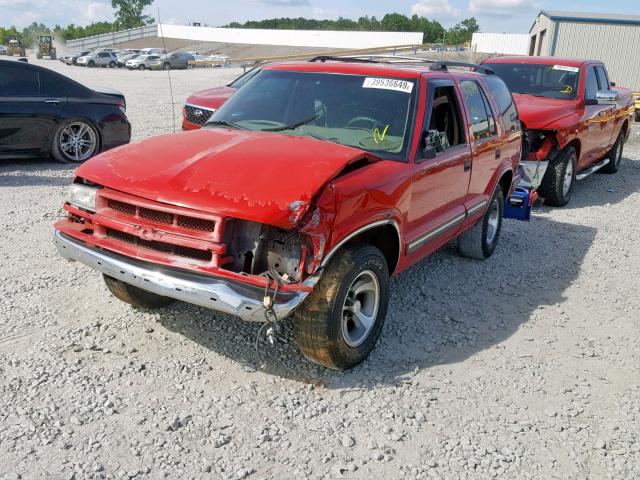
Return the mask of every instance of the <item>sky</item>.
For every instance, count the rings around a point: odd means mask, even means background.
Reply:
[[[640,14],[639,0],[584,0],[559,2],[551,0],[377,0],[373,1],[353,0],[235,0],[231,1],[209,0],[157,0],[146,12],[156,18],[158,6],[163,23],[188,24],[193,21],[214,26],[224,25],[233,21],[256,20],[277,17],[301,17],[323,19],[334,19],[340,16],[355,19],[365,15],[381,17],[386,13],[396,12],[408,15],[415,14],[438,20],[446,27],[472,16],[476,18],[483,32],[527,33],[539,9],[554,9],[609,13]],[[70,24],[85,25],[94,21],[113,21],[113,11],[110,1],[86,0],[0,0],[0,26],[16,25],[20,29],[36,20],[49,26]]]

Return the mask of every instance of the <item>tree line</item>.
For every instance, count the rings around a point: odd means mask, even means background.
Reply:
[[[475,18],[466,19],[446,30],[437,20],[431,20],[425,17],[414,15],[410,17],[397,13],[385,14],[380,20],[375,17],[363,16],[356,20],[340,17],[335,20],[321,20],[301,18],[276,18],[257,21],[248,21],[244,23],[234,22],[224,26],[230,28],[273,29],[363,31],[421,32],[423,32],[423,43],[444,43],[448,45],[463,45],[470,42],[472,35],[481,30]]]
[[[28,48],[35,44],[36,36],[44,34],[52,34],[57,40],[72,40],[144,26],[154,24],[154,18],[143,14],[143,10],[152,4],[154,0],[112,0],[111,3],[114,10],[115,21],[111,22],[104,21],[92,23],[84,27],[71,24],[64,27],[56,24],[52,29],[41,23],[34,22],[19,32],[15,26],[7,27],[0,27],[0,45],[7,45],[11,38],[18,38],[24,46]]]

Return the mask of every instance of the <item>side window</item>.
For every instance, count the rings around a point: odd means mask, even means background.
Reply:
[[[460,84],[464,99],[471,118],[473,136],[475,141],[490,137],[496,133],[495,121],[489,107],[489,104],[476,81],[470,80],[462,80]]]
[[[520,126],[517,110],[512,96],[506,85],[499,77],[491,76],[487,76],[484,80],[492,93],[499,109],[499,114],[502,119],[504,126],[506,130],[518,130]]]
[[[610,90],[610,84],[605,70],[603,66],[597,66],[596,69],[598,80],[600,90]]]
[[[428,118],[429,123],[426,129],[426,134],[424,139],[425,147],[433,147],[436,153],[440,153],[457,146],[465,143],[465,135],[462,123],[461,111],[454,87],[452,86],[437,86],[434,90],[433,96],[430,100],[430,114]]]
[[[57,75],[46,72],[40,72],[40,76],[41,92],[42,96],[51,97],[68,97],[70,88],[67,81]]]
[[[39,96],[39,84],[38,71],[31,68],[21,68],[20,66],[6,65],[7,62],[2,62],[6,64],[0,67],[0,97],[26,97]]]
[[[596,94],[599,88],[595,68],[593,67],[588,67],[586,71],[585,86],[585,99],[591,100],[596,98]]]

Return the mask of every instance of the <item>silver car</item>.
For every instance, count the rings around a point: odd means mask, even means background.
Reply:
[[[97,52],[93,52],[88,55],[77,58],[77,65],[92,67],[100,66],[113,68],[117,66],[117,57],[113,53],[104,51]]]
[[[142,54],[125,62],[126,69],[132,70],[136,69],[140,70],[144,70],[150,68],[151,62],[161,59],[161,55],[142,55]]]
[[[0,55],[7,55],[7,47],[3,45],[0,45]]]
[[[194,57],[190,53],[180,52],[164,55],[160,58],[151,62],[149,67],[154,70],[163,69],[187,69],[189,65],[188,61],[193,61]]]

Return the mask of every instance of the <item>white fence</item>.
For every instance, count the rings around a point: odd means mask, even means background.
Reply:
[[[474,33],[472,38],[471,49],[478,53],[513,55],[528,55],[529,45],[529,34],[523,34],[489,33]]]
[[[218,28],[185,26],[162,24],[158,29],[159,35],[161,26],[164,37],[198,41],[263,45],[282,45],[291,46],[360,49],[413,44],[422,44],[423,32],[362,32],[340,31],[284,30],[250,29]]]
[[[100,47],[104,47],[133,40],[141,39],[151,37],[156,37],[158,34],[158,25],[148,26],[111,33],[67,41],[65,46],[69,49],[80,50],[88,50]]]

